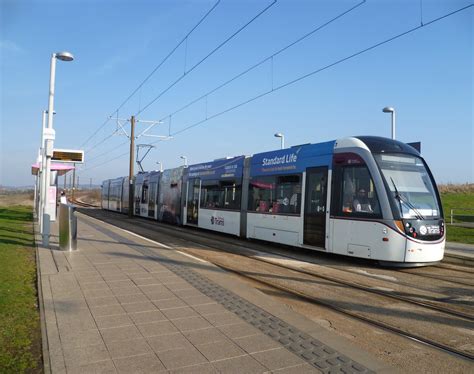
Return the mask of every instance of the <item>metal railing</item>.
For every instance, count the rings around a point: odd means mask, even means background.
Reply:
[[[472,224],[474,228],[474,209],[468,208],[454,208],[450,210],[450,224],[452,225],[456,223],[465,223],[469,224],[473,223]],[[466,214],[456,214],[454,213],[455,211],[460,212],[469,212]]]

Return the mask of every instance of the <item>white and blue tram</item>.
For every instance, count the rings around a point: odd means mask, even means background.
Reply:
[[[175,224],[197,227],[251,239],[256,239],[343,255],[377,260],[383,263],[398,265],[425,265],[437,262],[444,258],[445,232],[443,213],[438,192],[431,172],[417,150],[402,142],[378,137],[362,136],[345,138],[324,143],[300,145],[285,149],[224,159],[159,172],[141,173],[135,177],[134,208],[135,215]],[[102,208],[124,212],[128,207],[128,192],[118,192],[112,186],[128,187],[128,179],[105,180],[102,187]],[[122,196],[122,204],[117,201]]]

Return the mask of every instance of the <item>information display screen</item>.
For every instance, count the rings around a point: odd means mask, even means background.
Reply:
[[[83,163],[84,161],[84,151],[80,150],[71,150],[55,149],[53,152],[52,161],[60,162],[79,163]]]

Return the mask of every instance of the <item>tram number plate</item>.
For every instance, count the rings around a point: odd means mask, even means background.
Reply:
[[[439,226],[427,226],[428,235],[429,234],[440,234],[440,230]]]

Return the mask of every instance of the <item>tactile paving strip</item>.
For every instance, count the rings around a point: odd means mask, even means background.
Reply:
[[[282,345],[290,351],[324,373],[372,373],[374,372],[338,352],[314,338],[290,325],[255,305],[249,302],[230,291],[218,285],[189,268],[163,255],[137,245],[132,241],[106,228],[93,225],[95,229],[146,256],[157,260],[168,269],[185,280],[202,293],[211,298],[236,315]]]

